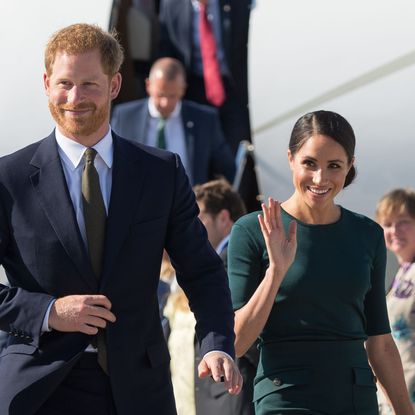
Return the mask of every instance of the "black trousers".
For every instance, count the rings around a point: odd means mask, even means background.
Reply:
[[[113,400],[109,378],[102,370],[97,362],[97,357],[95,353],[84,353],[80,360],[76,364],[65,380],[59,385],[55,391],[36,413],[36,415],[116,415],[115,405]]]

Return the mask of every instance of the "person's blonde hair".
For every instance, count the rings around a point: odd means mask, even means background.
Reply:
[[[58,31],[51,36],[47,44],[45,52],[45,66],[47,74],[51,75],[54,61],[58,52],[65,52],[70,55],[77,55],[95,50],[100,51],[102,67],[105,74],[112,76],[119,71],[124,59],[124,54],[123,49],[119,42],[115,31],[107,32],[96,25],[82,23],[78,23],[66,27]]]
[[[415,219],[415,190],[408,188],[398,188],[389,192],[383,196],[377,204],[375,216],[377,221],[380,222],[385,218],[406,212],[413,218]]]

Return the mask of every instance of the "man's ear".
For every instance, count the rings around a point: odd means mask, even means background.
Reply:
[[[47,73],[45,72],[43,75],[43,80],[45,91],[47,96],[49,96],[50,83],[50,79]]]
[[[233,223],[230,213],[228,209],[223,209],[216,215],[216,219],[218,223],[219,222],[221,228],[225,235],[229,233],[232,227]]]
[[[222,209],[218,214],[217,216],[223,221],[226,221],[230,219],[230,214],[229,210],[225,209]]]
[[[118,71],[112,78],[110,84],[110,94],[111,100],[114,100],[118,95],[121,87],[122,81],[122,77],[120,73]]]
[[[150,96],[150,82],[151,82],[149,78],[146,78],[145,81],[145,88],[148,96]]]

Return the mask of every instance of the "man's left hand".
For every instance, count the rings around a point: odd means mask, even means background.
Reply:
[[[198,374],[201,379],[211,375],[215,382],[219,382],[224,381],[224,386],[230,394],[235,395],[240,393],[243,384],[243,380],[238,368],[233,360],[225,354],[220,352],[210,352],[205,355],[198,366]]]

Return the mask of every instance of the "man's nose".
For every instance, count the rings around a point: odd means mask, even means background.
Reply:
[[[67,101],[72,104],[75,105],[82,101],[84,99],[82,91],[82,88],[79,87],[74,85],[70,90],[68,93],[67,97]]]
[[[164,108],[168,106],[169,101],[168,98],[163,97],[163,98],[160,99],[160,106]]]

